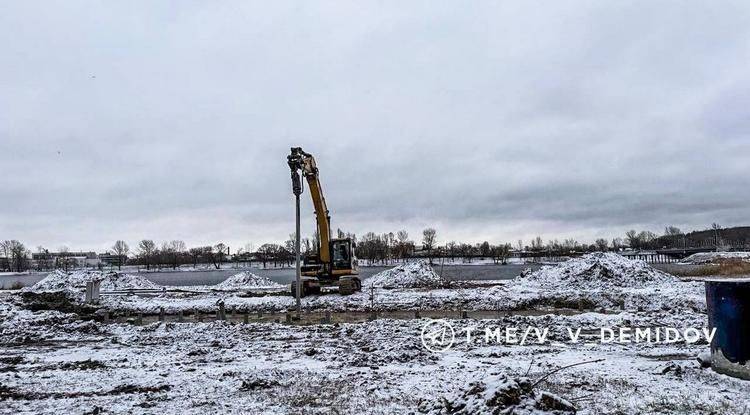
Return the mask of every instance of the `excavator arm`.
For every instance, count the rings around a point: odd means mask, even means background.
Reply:
[[[324,264],[328,264],[331,262],[330,245],[331,234],[330,233],[330,218],[320,182],[318,169],[313,156],[305,152],[299,147],[292,147],[291,153],[288,157],[288,163],[292,172],[293,182],[298,171],[301,171],[303,176],[307,181],[313,204],[315,211],[318,232],[320,240],[319,253],[320,260]]]

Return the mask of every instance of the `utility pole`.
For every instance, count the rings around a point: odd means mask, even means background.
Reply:
[[[296,299],[297,317],[299,318],[301,314],[301,292],[302,288],[301,283],[300,245],[300,196],[302,192],[302,185],[300,176],[296,168],[290,163],[293,192],[295,196],[296,216],[295,250],[296,272],[296,288],[295,293]]]

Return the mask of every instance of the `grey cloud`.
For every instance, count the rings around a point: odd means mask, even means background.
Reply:
[[[282,240],[292,229],[292,202],[285,156],[291,145],[301,145],[318,157],[335,226],[359,233],[407,228],[415,236],[422,226],[437,225],[442,241],[453,238],[507,240],[542,234],[544,238],[613,236],[630,227],[659,229],[667,224],[701,228],[715,221],[728,225],[743,224],[750,213],[747,174],[750,122],[747,116],[750,9],[744,2],[699,3],[578,3],[477,2],[459,5],[451,2],[280,2],[227,2],[218,4],[150,2],[127,4],[70,2],[40,7],[26,1],[6,5],[0,16],[0,88],[0,236],[53,247],[62,243],[101,250],[119,238],[185,239],[189,243]],[[312,231],[311,204],[305,199],[305,230]]]

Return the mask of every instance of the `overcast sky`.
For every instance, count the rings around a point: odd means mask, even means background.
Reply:
[[[621,235],[630,228],[660,231],[669,223],[686,229],[750,224],[750,6],[745,2],[575,2],[419,1],[323,2],[175,1],[1,1],[0,13],[0,239],[18,239],[34,250],[37,245],[103,250],[123,238],[134,247],[139,239],[182,239],[190,245],[223,242],[233,246],[285,240],[294,229],[294,209],[286,157],[290,146],[301,146],[317,158],[334,226],[359,234],[407,229],[417,241],[424,226],[435,226],[440,244],[448,240],[508,242],[540,235],[545,239],[572,237],[582,241]],[[308,193],[304,194],[303,229],[312,233],[314,222]]]

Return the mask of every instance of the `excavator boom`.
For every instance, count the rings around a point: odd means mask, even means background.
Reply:
[[[313,156],[305,152],[299,147],[291,148],[291,153],[288,157],[288,163],[293,172],[297,170],[301,171],[308,184],[309,189],[315,211],[318,232],[320,240],[319,254],[321,262],[326,263],[330,262],[330,241],[331,237],[330,230],[330,218],[325,199],[323,195],[322,189],[319,178],[319,172]]]

